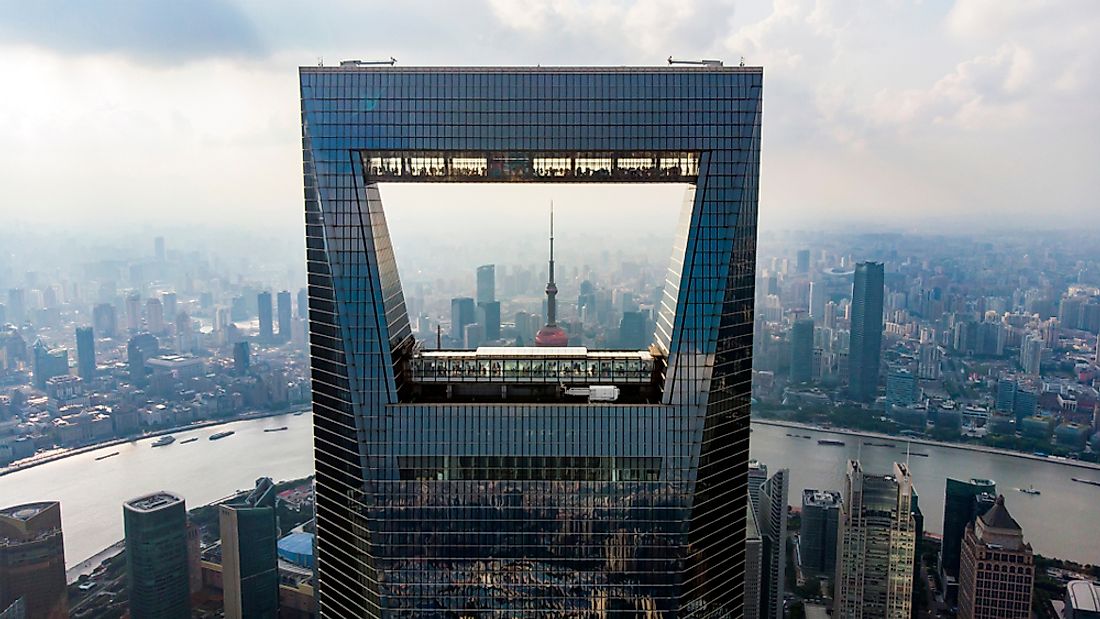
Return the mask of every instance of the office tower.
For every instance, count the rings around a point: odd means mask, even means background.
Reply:
[[[790,379],[792,383],[809,383],[812,379],[812,371],[814,344],[814,321],[810,319],[799,319],[794,322],[790,334],[790,349],[791,353],[790,364]]]
[[[759,509],[761,492],[761,487],[768,478],[768,472],[767,465],[757,460],[749,460],[747,467],[747,488],[750,505],[754,512],[758,513]]]
[[[85,380],[90,380],[95,377],[96,365],[95,342],[93,327],[78,327],[76,330],[76,338],[78,369],[78,375]]]
[[[495,270],[495,265],[490,264],[477,267],[476,275],[476,301],[478,305],[491,302],[496,301]]]
[[[235,343],[233,347],[233,352],[234,372],[239,375],[243,375],[248,373],[250,366],[250,347],[248,341],[243,340]]]
[[[757,521],[757,516],[749,503],[746,508],[745,572],[744,619],[759,619],[760,615],[761,586],[763,565],[763,542]]]
[[[484,339],[491,341],[500,339],[500,301],[492,301],[479,304],[477,309],[478,323],[482,328],[484,335]]]
[[[549,255],[548,280],[545,291],[547,297],[546,302],[546,312],[547,322],[535,335],[535,346],[542,347],[561,347],[568,346],[568,334],[556,323],[556,299],[557,289],[555,281],[554,260],[553,209],[551,203],[549,234]]]
[[[476,323],[465,325],[463,336],[462,347],[471,350],[475,349],[482,345],[484,338],[484,333],[481,325]]]
[[[786,563],[787,518],[789,489],[789,469],[781,469],[766,480],[760,487],[760,493],[757,520],[762,540],[761,589],[760,618],[783,619]]]
[[[287,341],[291,340],[292,320],[291,293],[288,291],[280,291],[277,296],[278,327],[279,329],[278,335],[280,340]]]
[[[301,288],[297,293],[297,317],[308,320],[309,316],[308,295],[308,290],[305,288]]]
[[[850,460],[848,466],[839,517],[833,618],[838,619],[909,619],[911,613],[915,546],[915,525],[910,506],[912,483],[906,464],[894,463],[893,474],[881,475],[865,473],[858,460]]]
[[[451,299],[451,337],[460,347],[464,341],[465,331],[465,326],[476,322],[476,313],[474,299],[467,297],[460,297]]]
[[[7,324],[7,313],[6,306],[2,303],[0,303],[0,326]]]
[[[1067,583],[1060,619],[1100,619],[1100,583],[1083,580],[1074,580]]]
[[[810,572],[832,575],[836,562],[836,550],[841,494],[837,492],[806,489],[803,493],[802,502],[800,540],[799,548],[802,568]]]
[[[1010,413],[1014,410],[1015,398],[1018,386],[1017,382],[1010,378],[1002,378],[998,380],[996,391],[995,409],[1001,412]]]
[[[856,265],[852,297],[849,360],[849,394],[852,399],[867,402],[874,400],[878,389],[883,321],[884,271],[883,263],[863,262]]]
[[[7,609],[20,599],[26,617],[38,619],[68,619],[68,612],[63,535],[59,501],[22,504],[0,510],[0,610]]]
[[[159,352],[159,342],[156,337],[149,333],[141,333],[130,337],[127,346],[127,359],[131,383],[142,388],[146,383],[146,369],[145,362]]]
[[[166,258],[165,239],[163,236],[158,236],[154,238],[154,255],[157,262],[164,262]]]
[[[136,333],[142,329],[141,302],[141,297],[139,293],[135,292],[126,296],[126,308],[127,328],[130,333]]]
[[[1013,406],[1013,414],[1016,420],[1017,427],[1020,427],[1023,419],[1034,416],[1037,412],[1038,400],[1038,395],[1036,391],[1030,388],[1018,387],[1015,396]]]
[[[992,480],[975,478],[965,481],[948,478],[946,482],[943,522],[943,534],[939,568],[948,598],[953,599],[957,590],[961,544],[967,525],[991,506],[980,498],[984,496],[996,496],[996,483]]]
[[[648,345],[648,336],[646,328],[647,324],[646,314],[640,311],[625,311],[622,315],[619,327],[619,347],[623,349],[642,350],[646,349]]]
[[[18,598],[7,607],[0,607],[0,619],[27,619],[25,600],[21,597]]]
[[[805,274],[809,272],[810,266],[810,251],[807,249],[802,249],[797,252],[796,261],[796,272],[800,274]]]
[[[126,568],[131,616],[135,618],[166,619],[176,618],[186,619],[190,617],[190,585],[188,571],[187,516],[184,499],[168,492],[160,491],[124,502],[124,522],[126,553]]]
[[[118,330],[117,314],[114,306],[108,303],[103,303],[96,305],[93,309],[93,329],[103,337],[112,338],[117,336]]]
[[[8,301],[6,309],[7,317],[8,321],[16,325],[20,325],[27,320],[26,311],[26,297],[25,290],[21,288],[8,289]]]
[[[32,349],[33,357],[33,364],[34,384],[39,389],[45,389],[47,380],[52,377],[65,375],[69,373],[68,360],[68,350],[63,348],[49,348],[39,339],[35,343]]]
[[[259,338],[262,343],[270,343],[273,339],[273,317],[272,296],[270,292],[265,291],[258,294],[257,298],[257,302],[259,322]]]
[[[242,499],[220,504],[219,510],[222,556],[222,571],[225,617],[229,619],[275,619],[279,611],[279,579],[277,550],[278,530],[275,508],[275,487],[270,478],[259,478],[254,490]]]
[[[958,603],[958,619],[1030,619],[1032,615],[1032,599],[1035,567],[1031,546],[1024,541],[1021,527],[1008,512],[1003,496],[998,496],[993,507],[967,526],[961,552]]]
[[[469,612],[510,617],[595,614],[737,617],[743,614],[745,505],[761,79],[760,68],[406,68],[399,71],[349,64],[343,67],[303,67],[300,73],[306,226],[311,306],[334,308],[311,316],[316,430],[318,598],[322,617],[461,615],[472,598],[481,608]],[[572,348],[429,350],[413,340],[378,184],[428,180],[443,182],[675,182],[684,184],[683,212],[663,288],[652,351],[621,353]],[[599,372],[601,359],[611,371],[595,391],[581,362]],[[649,113],[627,112],[629,101],[640,101]],[[360,110],[337,118],[329,109]],[[417,120],[402,115],[416,105]],[[599,113],[598,127],[584,125]]]
[[[898,369],[891,372],[887,375],[885,403],[887,412],[893,406],[906,406],[918,402],[920,391],[918,387],[917,378],[907,369]]]

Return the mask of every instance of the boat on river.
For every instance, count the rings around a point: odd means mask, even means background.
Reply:
[[[820,439],[816,442],[820,445],[835,446],[843,446],[847,444],[843,441],[832,439]]]
[[[1030,485],[1028,488],[1016,488],[1019,492],[1030,495],[1040,495],[1041,491],[1037,489]]]
[[[221,439],[235,434],[235,431],[221,431],[223,432],[218,432],[209,436],[209,440],[213,441]]]
[[[181,444],[186,444],[197,441],[199,437],[192,437],[181,441],[180,445]]]
[[[94,459],[97,461],[103,460],[114,456],[118,456],[119,452],[116,451],[114,452],[97,457]]]
[[[268,428],[264,429],[264,433],[277,432],[289,430],[287,426],[280,426],[282,427],[272,428]]]
[[[176,439],[171,435],[163,436],[152,443],[152,447],[166,446],[173,443]]]
[[[1071,477],[1072,481],[1089,485],[1100,487],[1100,481],[1075,477]]]

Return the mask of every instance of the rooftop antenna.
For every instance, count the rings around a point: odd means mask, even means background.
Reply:
[[[911,441],[907,440],[906,449],[906,471],[909,472],[910,462],[910,455]]]
[[[712,59],[690,60],[676,60],[671,54],[668,58],[668,65],[686,65],[703,66],[709,68],[713,68],[722,67],[724,64],[722,60]]]
[[[317,59],[317,66],[319,67],[323,67],[324,63],[323,56],[318,56]]]
[[[442,346],[441,345],[442,334],[441,336],[441,324],[437,324],[437,350],[441,350]]]
[[[744,56],[741,56],[739,66],[743,68],[744,66],[745,68],[745,60]]]

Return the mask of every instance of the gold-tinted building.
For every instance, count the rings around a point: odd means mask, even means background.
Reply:
[[[23,599],[26,616],[45,619],[64,619],[68,617],[64,551],[59,502],[40,502],[20,505],[0,510],[0,609],[5,609],[19,598]]]

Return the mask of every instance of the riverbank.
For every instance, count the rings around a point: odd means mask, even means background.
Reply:
[[[813,424],[768,418],[754,418],[752,423],[786,428],[810,430],[834,434],[886,440],[895,443],[909,443],[1005,456],[1053,464],[1058,464],[1090,470],[1100,470],[1100,464],[1074,460],[1053,458],[987,446],[932,440],[934,439],[917,438],[835,427],[825,427]]]
[[[68,449],[57,450],[33,456],[13,463],[0,469],[0,477],[37,466],[69,457],[108,447],[136,442],[165,435],[195,430],[237,422],[246,421],[302,412],[311,410],[311,404],[303,404],[290,407],[276,411],[256,411],[231,418],[201,421],[187,425],[152,431],[144,434],[139,437],[134,436],[114,439],[105,442]]]

